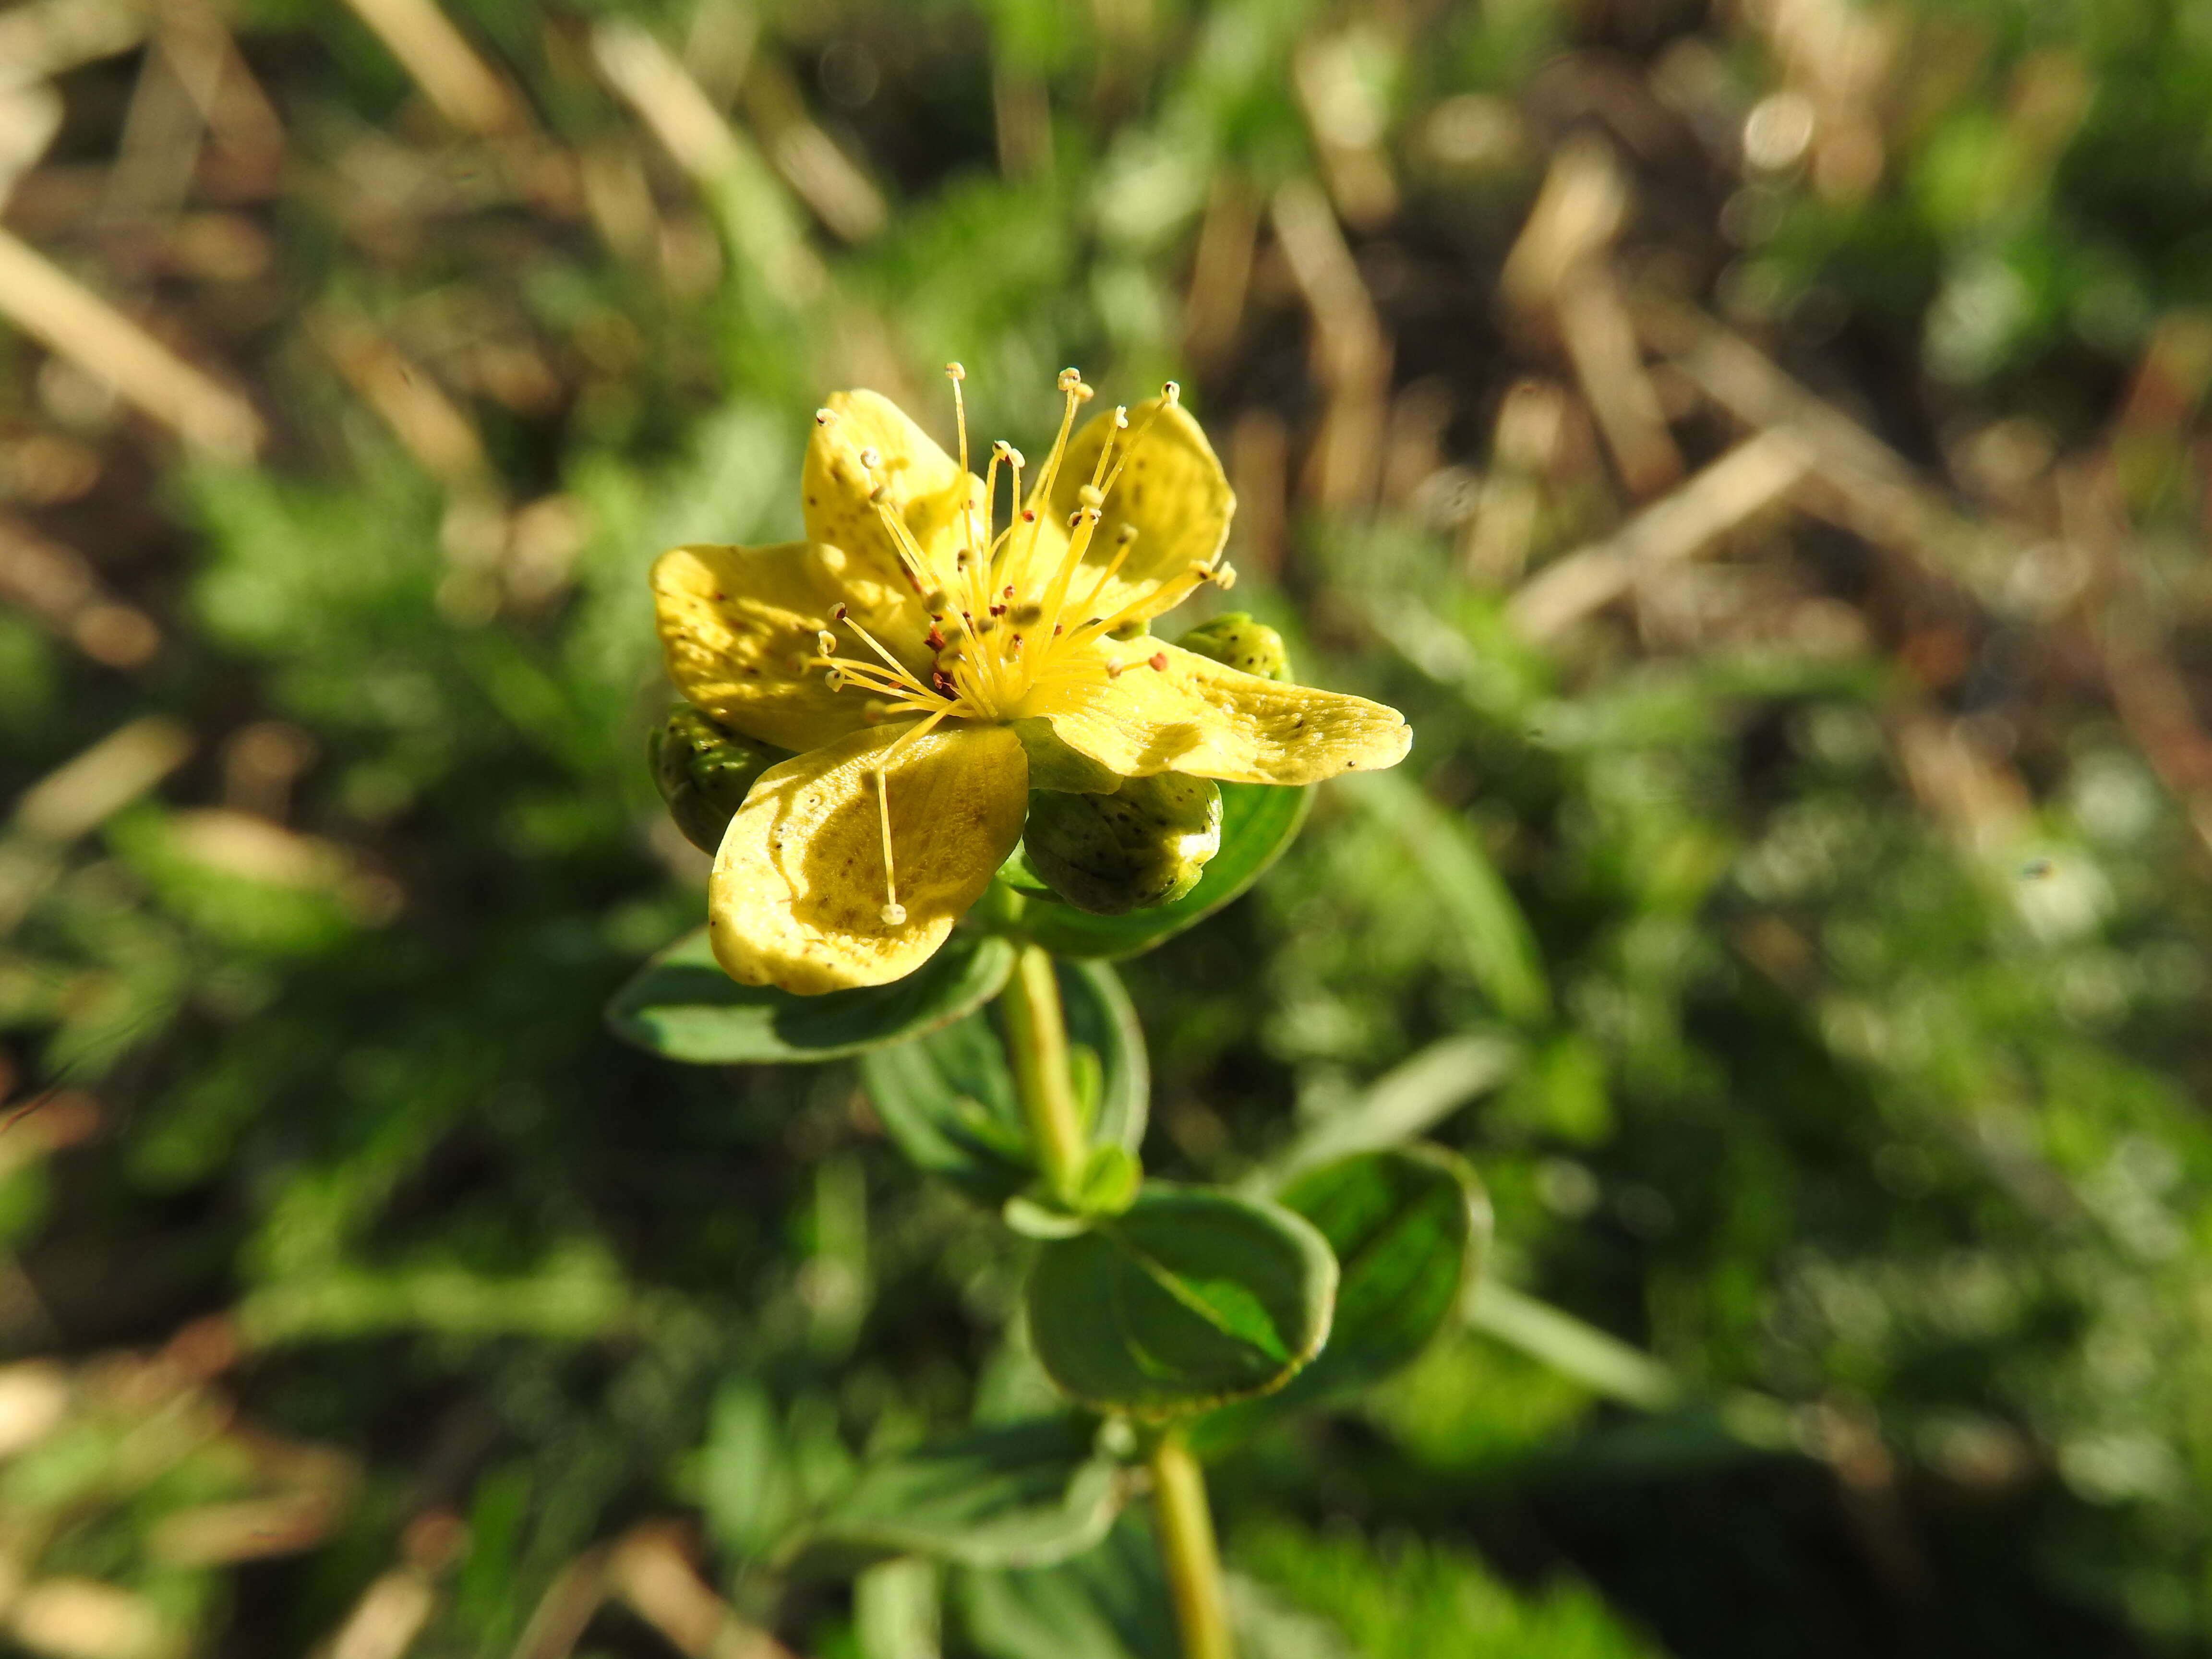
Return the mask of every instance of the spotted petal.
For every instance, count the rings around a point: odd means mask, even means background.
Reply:
[[[1200,426],[1179,404],[1154,399],[1128,410],[1130,447],[1103,505],[1103,516],[1086,553],[1085,564],[1101,568],[1114,556],[1125,526],[1137,532],[1127,558],[1090,611],[1106,617],[1131,607],[1131,620],[1149,619],[1180,601],[1184,590],[1166,586],[1196,565],[1211,565],[1225,542],[1236,501],[1222,468]],[[1115,428],[1109,410],[1091,418],[1072,439],[1054,488],[1053,514],[1061,523],[1079,506],[1079,492],[1094,477],[1101,449]],[[1079,576],[1073,591],[1082,594],[1091,584]]]
[[[804,750],[832,741],[862,726],[866,697],[856,690],[832,690],[821,669],[806,665],[817,655],[817,631],[824,628],[841,590],[822,567],[826,549],[802,542],[755,548],[700,544],[680,547],[664,554],[652,569],[657,623],[670,677],[685,696],[731,729],[784,749]]]
[[[898,742],[911,726],[869,728],[773,768],[758,780],[726,832],[709,881],[709,936],[717,960],[735,980],[805,995],[899,979],[927,960],[982,891],[1020,836],[1027,799],[1027,771],[1019,739],[1002,726],[958,725]],[[876,769],[885,768],[896,890],[906,918],[896,925],[883,921],[886,887]]]
[[[1048,719],[1060,741],[1125,777],[1170,770],[1229,781],[1283,785],[1314,783],[1346,771],[1385,769],[1403,758],[1410,746],[1411,731],[1398,712],[1365,699],[1259,678],[1146,636],[1127,641],[1101,641],[1096,647],[1121,669],[1117,678],[1060,688],[1032,711]]]
[[[982,486],[892,402],[871,390],[832,393],[826,404],[834,419],[817,426],[807,448],[802,475],[803,517],[809,539],[835,550],[825,565],[862,622],[899,651],[919,642],[927,625],[917,599],[921,590],[872,495],[878,485],[885,490],[884,502],[902,520],[921,550],[926,586],[954,592],[957,554],[968,541],[963,507],[981,505]],[[872,449],[878,459],[872,475],[862,462],[862,452]]]

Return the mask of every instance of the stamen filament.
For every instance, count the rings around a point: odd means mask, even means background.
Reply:
[[[884,858],[887,899],[879,913],[882,922],[888,927],[899,927],[907,921],[907,910],[897,900],[886,775],[884,762],[879,761],[873,769],[878,802],[882,852]]]

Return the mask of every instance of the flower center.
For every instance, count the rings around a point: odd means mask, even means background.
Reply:
[[[1085,568],[1111,493],[1127,461],[1164,410],[1178,404],[1178,385],[1166,382],[1161,398],[1134,430],[1121,406],[1066,522],[1067,545],[1048,565],[1042,556],[1042,520],[1060,483],[1077,408],[1095,394],[1073,367],[1057,377],[1065,405],[1053,447],[1026,499],[1021,492],[1025,458],[1004,440],[993,442],[979,500],[972,488],[961,364],[945,368],[953,389],[961,477],[969,492],[958,514],[959,542],[950,574],[934,568],[891,498],[883,457],[871,447],[853,456],[872,485],[871,502],[928,618],[929,668],[918,673],[854,620],[842,603],[830,614],[835,628],[848,630],[872,657],[845,653],[834,628],[819,630],[817,665],[834,689],[857,690],[871,697],[870,719],[920,716],[885,751],[873,769],[881,817],[887,898],[881,913],[887,927],[904,923],[893,869],[885,768],[899,750],[949,718],[1004,722],[1036,712],[1059,692],[1118,678],[1123,667],[1097,644],[1113,631],[1170,606],[1207,580],[1231,586],[1235,572],[1218,558],[1166,579],[1109,611],[1104,600],[1138,542],[1136,526],[1120,524],[1109,556]],[[1006,526],[997,528],[998,477],[1002,465],[1010,476]],[[826,408],[815,419],[827,428],[837,416]],[[1158,653],[1147,665],[1164,670],[1168,659]]]

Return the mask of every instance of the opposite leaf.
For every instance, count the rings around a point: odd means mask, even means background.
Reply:
[[[1204,1188],[1148,1185],[1127,1211],[1088,1233],[1042,1246],[1029,1283],[1027,1305],[1033,1348],[1048,1375],[1066,1394],[1095,1408],[1160,1419],[1279,1389],[1319,1351],[1328,1332],[1338,1268],[1325,1239],[1309,1222],[1284,1208]]]
[[[1096,1450],[1091,1426],[1063,1418],[986,1427],[890,1455],[864,1466],[852,1486],[801,1528],[780,1553],[787,1571],[812,1574],[846,1575],[875,1561],[907,1554],[980,1568],[1046,1565],[1089,1549],[1104,1536],[1124,1500],[1124,1483],[1119,1464]]]
[[[862,1064],[863,1080],[889,1133],[915,1166],[950,1181],[981,1204],[999,1206],[1036,1178],[1024,1121],[1000,1034],[988,1012],[979,1011],[916,1042],[874,1051]],[[1091,1131],[1094,1146],[1136,1150],[1146,1131],[1149,1079],[1142,1030],[1115,974],[1103,963],[1062,962],[1056,973],[1071,1044],[1096,1058],[1098,1079]]]
[[[722,972],[702,927],[656,955],[611,1002],[607,1018],[617,1036],[669,1059],[700,1064],[817,1061],[848,1056],[922,1036],[970,1012],[998,993],[1012,969],[1014,951],[1006,940],[958,932],[914,974],[886,984],[801,998],[771,988],[738,985]]]
[[[1474,1172],[1457,1156],[1436,1146],[1419,1146],[1354,1155],[1309,1170],[1279,1193],[1279,1202],[1311,1222],[1326,1237],[1340,1267],[1334,1320],[1326,1350],[1283,1392],[1282,1403],[1302,1402],[1359,1389],[1386,1376],[1415,1358],[1459,1307],[1467,1282],[1476,1271],[1489,1235],[1490,1207]]]

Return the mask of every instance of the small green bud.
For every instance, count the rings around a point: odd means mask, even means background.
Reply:
[[[1219,793],[1213,781],[1165,772],[1148,777],[1126,779],[1114,793],[1096,795],[1033,790],[1024,840],[1030,864],[1059,896],[1078,908],[1095,914],[1116,915],[1169,902],[1189,891],[1219,848],[1222,813]]]
[[[1243,612],[1229,612],[1216,617],[1184,635],[1177,642],[1180,647],[1252,675],[1271,680],[1289,681],[1290,669],[1287,650],[1279,632]]]
[[[789,757],[787,752],[726,732],[697,708],[686,704],[679,707],[648,736],[648,758],[657,786],[676,824],[691,843],[711,854],[717,850],[724,832],[755,781],[763,771]]]

